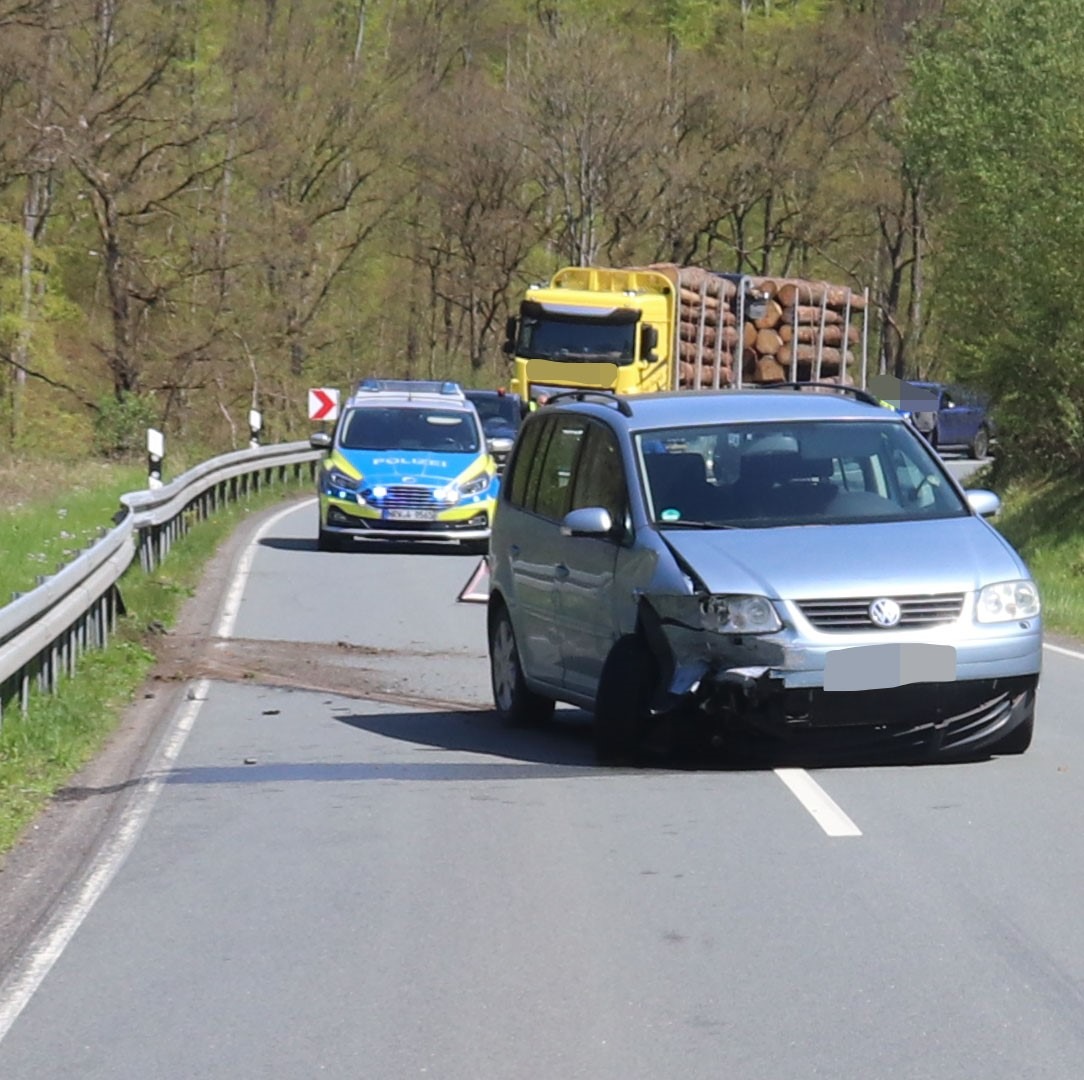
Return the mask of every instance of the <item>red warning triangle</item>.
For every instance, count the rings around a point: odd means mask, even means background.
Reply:
[[[487,603],[489,598],[489,570],[487,558],[483,557],[463,588],[457,597],[457,601],[464,602]]]

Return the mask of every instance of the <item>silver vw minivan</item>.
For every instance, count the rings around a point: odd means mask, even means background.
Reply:
[[[1024,752],[1032,737],[1042,638],[1039,594],[1021,557],[988,521],[1000,504],[992,491],[963,491],[925,440],[897,413],[842,387],[825,393],[776,390],[681,392],[624,397],[591,391],[563,393],[525,421],[507,468],[490,541],[489,649],[495,706],[504,720],[521,722],[547,717],[558,700],[593,711],[599,761],[634,762],[661,737],[725,744],[740,735],[776,744],[900,748],[909,755],[953,757]]]

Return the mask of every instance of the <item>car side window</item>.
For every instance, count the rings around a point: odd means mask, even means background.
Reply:
[[[570,508],[603,507],[608,510],[614,523],[625,521],[628,500],[626,479],[619,448],[614,434],[601,424],[589,423],[586,439],[577,470]]]
[[[519,439],[512,459],[509,464],[509,476],[504,486],[507,493],[506,501],[514,506],[525,507],[529,480],[533,462],[537,462],[537,450],[544,425],[543,422],[525,425]]]
[[[568,512],[572,491],[572,479],[574,466],[584,440],[587,424],[584,418],[556,414],[550,418],[552,433],[541,459],[534,508],[537,513],[555,520],[561,519]]]

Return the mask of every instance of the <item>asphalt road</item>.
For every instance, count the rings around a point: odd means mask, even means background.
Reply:
[[[0,1077],[11,1080],[350,1078],[704,1080],[977,1080],[1078,1078],[1084,1058],[1084,921],[1080,917],[1084,744],[1078,726],[1084,657],[1065,642],[1047,651],[1035,744],[1026,756],[966,764],[774,770],[602,770],[593,766],[585,718],[570,709],[547,731],[506,731],[489,714],[483,605],[455,602],[477,560],[449,554],[317,553],[311,504],[277,514],[216,592],[211,630],[221,641],[189,668],[141,782],[121,784],[108,840],[0,984]]]

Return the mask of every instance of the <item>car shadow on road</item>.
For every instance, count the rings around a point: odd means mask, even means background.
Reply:
[[[559,708],[552,723],[529,727],[512,727],[502,724],[493,711],[345,713],[334,715],[340,723],[381,736],[414,744],[417,752],[447,751],[488,755],[507,759],[507,763],[399,764],[388,768],[423,778],[462,779],[469,775],[548,776],[592,769],[603,775],[619,771],[678,772],[701,771],[724,772],[770,771],[777,768],[868,768],[931,764],[922,754],[881,748],[770,745],[735,742],[724,747],[651,745],[630,766],[598,766],[594,753],[591,715],[575,708]],[[523,772],[525,764],[545,766],[536,773]]]
[[[457,544],[417,541],[387,541],[366,540],[355,542],[349,549],[325,554],[344,559],[354,556],[369,554],[437,555],[479,559],[481,552]],[[318,551],[317,539],[309,537],[265,536],[257,542],[261,546],[277,550],[294,551]]]
[[[417,712],[335,713],[335,721],[359,730],[412,744],[416,753],[440,751],[486,755],[506,759],[508,764],[477,762],[419,766],[425,774],[448,769],[448,778],[462,778],[464,770],[477,769],[479,775],[492,776],[503,769],[515,776],[523,776],[523,766],[532,764],[546,766],[538,775],[552,776],[554,768],[581,771],[595,766],[591,737],[590,716],[577,710],[561,708],[552,723],[531,727],[513,727],[502,724],[495,712],[480,710]]]

